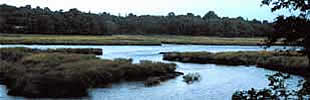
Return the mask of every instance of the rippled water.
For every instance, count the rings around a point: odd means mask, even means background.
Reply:
[[[189,85],[183,82],[181,77],[164,82],[160,85],[152,87],[144,87],[143,82],[128,82],[115,84],[110,88],[98,88],[89,90],[90,97],[79,98],[77,99],[106,100],[203,100],[207,99],[224,100],[229,100],[233,92],[237,90],[246,90],[252,88],[263,88],[268,86],[268,81],[266,76],[276,72],[265,69],[257,68],[254,66],[229,66],[210,64],[200,64],[184,63],[174,62],[178,65],[177,70],[185,73],[194,72],[200,73],[202,77],[201,81]],[[132,58],[136,64],[141,60],[147,60],[167,62],[170,61],[163,61],[160,52],[177,51],[181,52],[192,51],[207,51],[212,52],[235,51],[252,51],[265,50],[258,46],[233,46],[187,45],[174,45],[166,44],[161,46],[88,46],[57,46],[51,45],[47,46],[41,45],[0,45],[0,47],[25,47],[46,49],[47,48],[103,48],[103,55],[97,56],[105,59],[124,58]],[[13,99],[18,99],[25,100],[25,98],[7,96],[5,87],[0,85],[0,100]],[[295,87],[300,79],[304,78],[297,76],[291,76],[293,77],[287,81],[290,87]],[[267,50],[273,50],[282,47],[273,47]]]

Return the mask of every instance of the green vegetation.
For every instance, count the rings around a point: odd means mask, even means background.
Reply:
[[[56,44],[67,45],[159,45],[162,43],[159,41],[155,40],[151,40],[147,38],[142,38],[145,36],[136,36],[126,35],[106,36],[91,36],[71,35],[45,35],[31,35],[11,34],[0,34],[0,44],[40,44],[44,45],[53,44],[58,45]]]
[[[57,52],[64,53],[70,53],[85,54],[90,54],[101,55],[103,54],[102,49],[87,48],[78,48],[72,49],[60,48],[62,49],[57,48],[59,49],[50,49],[44,50],[44,52],[49,53],[53,53]]]
[[[101,55],[103,54],[102,49],[92,48],[77,48],[73,49],[65,48],[49,49],[43,49],[45,50],[37,49],[33,49],[20,47],[16,47],[15,46],[14,51],[19,52],[35,53],[42,53],[40,52],[49,53],[68,53],[83,54],[88,54]],[[5,52],[9,50],[13,50],[10,48],[3,48],[0,50],[4,50],[1,52]],[[12,56],[10,55],[6,55],[8,56]],[[2,57],[6,57],[6,56],[2,56]]]
[[[165,16],[161,16],[145,15],[137,16],[131,13],[126,16],[115,16],[105,12],[96,14],[89,12],[82,12],[75,8],[65,11],[61,10],[57,11],[51,11],[48,7],[43,8],[37,7],[33,8],[29,5],[18,7],[2,4],[0,7],[0,33],[14,33],[37,34],[72,34],[89,35],[93,34],[98,35],[123,34],[154,34],[177,35],[214,36],[237,37],[249,37],[264,36],[272,31],[271,24],[266,21],[259,21],[255,19],[251,20],[247,20],[241,17],[233,18],[223,17],[219,17],[215,12],[211,11],[207,12],[204,16],[195,15],[192,13],[188,13],[185,15],[176,15],[172,12]]]
[[[164,60],[177,61],[183,62],[200,63],[210,63],[228,65],[256,65],[259,67],[267,68],[269,69],[282,71],[291,73],[296,74],[309,76],[309,72],[305,69],[308,68],[308,60],[306,56],[301,54],[302,53],[295,52],[291,53],[283,52],[278,52],[256,51],[241,51],[239,52],[222,52],[218,53],[202,52],[183,52],[185,53],[173,52],[163,53],[164,55]]]
[[[183,76],[183,81],[189,84],[190,84],[196,81],[200,81],[201,79],[201,77],[199,73],[189,73]]]
[[[303,86],[299,89],[300,88],[292,88],[290,89],[288,88],[286,83],[285,83],[288,78],[290,78],[290,75],[281,73],[277,73],[273,75],[267,75],[268,77],[269,82],[269,86],[268,88],[260,89],[255,89],[253,88],[249,90],[245,91],[239,91],[235,92],[232,96],[232,100],[282,100],[280,99],[289,100],[293,100],[291,99],[298,100],[306,100],[310,98],[310,89],[309,91],[310,86],[309,81],[300,81],[298,84],[298,86]]]
[[[309,25],[310,27],[310,1],[308,0],[262,0],[262,5],[266,5],[271,7],[272,12],[284,9],[289,9],[294,11],[294,14],[290,14],[289,17],[283,16],[283,15],[276,18],[276,20],[272,26],[274,30],[272,33],[268,35],[267,44],[271,45],[276,42],[282,42],[285,44],[296,44],[302,46],[305,52],[302,52],[310,59],[310,30]],[[310,64],[309,65],[308,69],[310,72]]]
[[[199,44],[220,45],[253,45],[262,44],[264,40],[264,38],[233,38],[213,37],[191,36],[187,36],[165,35],[123,35],[101,36],[92,36],[70,35],[37,35],[15,34],[0,34],[0,44],[62,44],[67,45],[65,44],[76,45],[159,45],[163,43],[178,44]]]
[[[261,66],[277,70],[281,70],[287,72],[293,73],[306,76],[306,78],[310,77],[310,35],[310,31],[308,27],[310,26],[309,14],[310,8],[310,0],[262,0],[262,5],[266,5],[271,7],[271,12],[277,11],[283,9],[289,9],[294,11],[294,14],[289,15],[289,18],[282,15],[276,18],[276,20],[272,26],[274,30],[268,36],[266,43],[267,45],[271,45],[276,42],[280,42],[286,45],[292,45],[298,45],[304,48],[301,53],[305,56],[302,57],[290,56],[286,58],[280,57],[269,57],[267,65],[265,64],[259,66]],[[251,90],[243,91],[238,91],[233,94],[232,99],[235,100],[263,100],[267,99],[274,100],[278,100],[282,99],[286,100],[291,99],[306,100],[310,99],[310,86],[309,79],[307,79],[309,81],[304,82],[301,89],[293,90],[295,89],[289,89],[286,87],[285,80],[289,77],[280,73],[269,76],[270,85],[269,83],[270,88],[262,89],[256,89],[252,88]],[[299,12],[299,15],[295,14]],[[308,60],[305,60],[307,56]],[[276,59],[270,59],[272,58],[278,58]],[[305,63],[308,61],[308,64]],[[266,63],[266,61],[263,62]]]
[[[133,64],[131,59],[126,59],[104,60],[98,58],[94,55],[88,54],[83,54],[64,52],[60,51],[56,52],[49,52],[42,50],[22,48],[0,48],[0,83],[5,84],[8,89],[8,94],[14,96],[20,96],[32,98],[46,97],[53,98],[75,97],[88,96],[87,90],[90,88],[104,87],[114,82],[127,81],[143,81],[155,77],[160,77],[162,81],[170,79],[182,74],[179,72],[175,72],[176,66],[175,64],[162,63],[158,62],[144,61],[138,64]],[[68,51],[77,51],[75,50],[65,49]]]

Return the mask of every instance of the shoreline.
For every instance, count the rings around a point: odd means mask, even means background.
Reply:
[[[167,42],[163,42],[165,43],[157,44],[117,44],[119,43],[113,44],[104,44],[106,43],[101,44],[95,43],[0,43],[0,45],[88,45],[101,46],[99,45],[105,46],[109,46],[113,45],[118,46],[161,46],[166,44],[171,45],[212,45],[210,46],[215,45],[226,46],[224,45],[231,46],[261,46],[263,45],[241,44],[217,44],[201,43],[177,43]],[[286,46],[284,45],[271,45],[274,46]]]
[[[166,44],[169,45],[207,45],[214,46],[218,45],[219,46],[262,46],[262,47],[266,45],[256,44],[220,44],[214,43],[216,44],[206,43],[180,43],[166,42],[162,42],[164,43],[156,44],[124,44],[120,43],[119,45],[119,43],[113,44],[109,44],[101,43],[103,44],[97,43],[0,43],[0,45],[79,45],[84,46],[88,45],[101,46],[161,46]],[[276,44],[274,45],[270,45],[273,46],[289,46],[287,45]]]
[[[258,44],[227,44],[213,43],[180,43],[168,42],[164,42],[161,44],[168,44],[183,45],[212,45],[210,46],[215,45],[226,46],[224,45],[231,46],[264,46],[266,45]],[[273,45],[270,46],[286,46],[288,45],[278,44],[275,44]]]
[[[105,46],[109,46],[113,45],[120,46],[160,46],[163,44],[121,44],[123,43],[117,44],[119,43],[113,44],[109,44],[101,43],[103,44],[99,43],[0,43],[0,45],[88,45],[101,46],[99,45]]]

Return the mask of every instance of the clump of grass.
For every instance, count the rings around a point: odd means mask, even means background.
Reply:
[[[73,62],[85,60],[96,59],[100,59],[92,55],[87,55],[77,54],[73,54],[55,53],[38,53],[22,58],[20,62],[23,64],[33,66],[39,65],[39,67],[43,66],[46,67],[50,67],[59,65],[63,63],[69,62]]]
[[[183,81],[189,84],[190,84],[196,81],[200,81],[201,79],[201,77],[199,73],[189,73],[183,76]]]
[[[50,97],[54,98],[63,97],[79,97],[87,95],[87,89],[92,88],[100,87],[104,87],[109,84],[125,80],[126,81],[144,81],[152,77],[160,77],[161,81],[173,78],[181,74],[175,72],[176,66],[175,64],[162,63],[158,62],[147,61],[143,61],[139,64],[132,63],[132,59],[125,59],[105,60],[97,58],[95,55],[70,53],[53,52],[53,53],[46,51],[32,52],[36,50],[20,49],[15,50],[11,48],[11,50],[0,49],[0,57],[6,58],[7,54],[14,55],[19,55],[20,52],[22,55],[17,57],[13,56],[14,59],[1,59],[0,62],[1,63],[0,70],[0,80],[9,88],[8,94],[15,96],[21,96],[33,98],[44,97]]]
[[[264,52],[256,51],[240,51],[238,52],[221,52],[217,53],[203,52],[189,52],[179,53],[173,52],[164,54],[164,59],[167,60],[172,60],[184,62],[206,63],[224,64],[227,65],[255,65],[259,63],[266,63],[270,62],[277,63],[281,65],[289,67],[298,66],[304,67],[307,66],[307,58],[304,56],[283,56],[273,52],[269,52],[263,51]]]
[[[199,63],[208,63],[226,65],[257,65],[258,67],[262,67],[275,70],[287,72],[294,74],[304,75],[308,76],[308,72],[306,70],[308,66],[308,60],[306,56],[302,56],[299,53],[287,54],[279,52],[257,51],[241,51],[237,52],[221,52],[217,53],[203,52],[186,52],[182,53],[176,52],[164,53],[164,60],[178,61],[182,62]]]

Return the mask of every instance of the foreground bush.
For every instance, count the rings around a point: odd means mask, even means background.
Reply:
[[[112,83],[122,81],[143,81],[153,77],[166,77],[166,79],[171,79],[181,74],[179,72],[175,72],[176,66],[175,64],[171,64],[156,62],[144,61],[140,64],[133,64],[131,59],[103,60],[95,57],[95,55],[78,54],[74,53],[52,52],[39,51],[34,53],[35,50],[18,48],[14,49],[10,48],[10,50],[6,48],[0,50],[1,65],[0,68],[0,81],[7,86],[9,95],[16,96],[21,96],[33,98],[48,97],[55,98],[88,96],[87,91],[90,88],[104,87]]]
[[[274,70],[277,70],[291,73],[296,74],[308,76],[309,72],[306,70],[308,66],[308,61],[307,57],[299,54],[287,54],[275,52],[259,51],[241,51],[239,52],[221,52],[217,53],[203,52],[187,52],[183,53],[175,52],[163,53],[164,55],[164,60],[177,61],[183,62],[200,63],[210,63],[214,64],[233,65],[257,65],[258,67],[262,67]]]
[[[232,96],[232,100],[283,100],[290,100],[294,99],[303,100],[309,100],[310,98],[310,94],[309,90],[310,86],[309,82],[304,82],[300,81],[300,87],[302,83],[303,84],[301,89],[295,88],[297,89],[288,89],[286,84],[285,83],[286,79],[290,78],[290,75],[281,73],[276,73],[276,74],[268,76],[269,84],[269,88],[261,89],[255,89],[253,88],[249,90],[245,91],[236,91]]]

